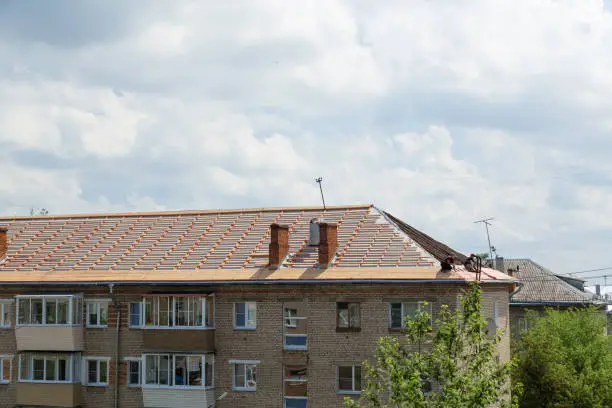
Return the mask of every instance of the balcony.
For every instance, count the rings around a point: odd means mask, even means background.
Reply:
[[[18,351],[34,350],[39,351],[82,351],[84,346],[84,335],[82,323],[83,308],[81,296],[77,295],[22,295],[16,297],[17,311],[17,323],[15,329],[16,343]]]
[[[191,388],[180,388],[176,389],[168,388],[142,388],[144,408],[162,408],[171,407],[196,408],[207,407],[215,402],[215,389]]]
[[[80,392],[81,394],[81,383],[38,383],[18,382],[16,385],[16,406],[43,406],[66,407],[78,407],[81,403]]]
[[[143,330],[143,346],[145,351],[158,351],[162,350],[185,351],[213,351],[215,348],[215,331],[210,329],[202,330],[182,330],[157,328],[151,329]]]
[[[83,326],[61,325],[63,326],[56,325],[54,326],[17,326],[15,330],[17,349],[19,351],[33,350],[42,351],[82,351],[84,346]]]

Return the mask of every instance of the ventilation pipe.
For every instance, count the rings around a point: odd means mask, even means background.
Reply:
[[[309,246],[318,246],[320,243],[320,222],[324,222],[324,220],[319,220],[318,218],[314,218],[310,220],[309,231],[310,231],[309,236]]]

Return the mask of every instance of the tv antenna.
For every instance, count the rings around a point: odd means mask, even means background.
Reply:
[[[319,177],[315,179],[315,182],[319,184],[321,196],[323,204],[323,209],[326,210],[326,208],[324,196],[322,186],[323,177]]]
[[[493,260],[493,252],[495,249],[491,244],[489,229],[489,226],[493,225],[489,222],[495,219],[492,217],[490,218],[483,219],[473,222],[476,223],[483,223],[485,226],[488,243],[489,249],[490,259]]]

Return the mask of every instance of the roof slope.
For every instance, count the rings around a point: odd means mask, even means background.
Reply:
[[[284,266],[306,268],[316,266],[318,259],[317,248],[308,246],[309,223],[312,218],[323,217],[326,221],[338,224],[338,255],[332,266],[341,267],[364,267],[433,266],[437,260],[399,231],[371,206],[320,209],[256,209],[221,211],[110,214],[104,215],[24,217],[16,219],[0,218],[0,226],[8,226],[8,258],[0,267],[0,271],[131,270],[154,270],[238,268],[259,268],[267,265],[270,224],[275,223],[290,225],[289,258]]]
[[[467,256],[434,239],[428,235],[416,229],[390,214],[385,211],[385,215],[387,216],[405,233],[420,246],[436,258],[440,262],[444,261],[449,256],[453,256],[457,263],[463,263],[467,260]]]
[[[519,270],[514,275],[522,285],[521,290],[512,297],[511,303],[515,303],[552,304],[591,303],[596,303],[596,299],[589,293],[581,291],[558,277],[551,271],[538,264],[530,259],[510,259],[504,258],[504,268],[515,270],[518,266]]]
[[[459,266],[451,272],[440,272],[440,261],[448,251],[461,260],[462,255],[371,205],[358,206],[291,208],[266,208],[227,210],[19,217],[0,217],[0,227],[8,227],[8,253],[4,262],[0,262],[0,282],[28,282],[161,281],[165,279],[176,281],[228,280],[319,279],[449,279],[472,280],[474,275]],[[320,218],[338,225],[338,247],[330,268],[313,272],[318,265],[318,247],[308,246],[310,220]],[[289,225],[289,255],[279,271],[267,271],[271,226],[272,222]],[[483,271],[483,279],[510,282],[511,278],[498,271],[487,269]]]

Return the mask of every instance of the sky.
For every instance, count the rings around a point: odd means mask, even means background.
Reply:
[[[33,3],[17,0],[0,1],[0,215],[25,215],[34,207],[60,213],[321,205],[316,177],[322,176],[327,205],[372,203],[466,254],[487,251],[486,234],[478,219],[494,217],[490,238],[502,257],[529,257],[559,273],[612,266],[607,257],[612,234],[612,0],[438,0],[334,1],[236,0],[229,2],[131,0],[127,1],[61,0]]]

